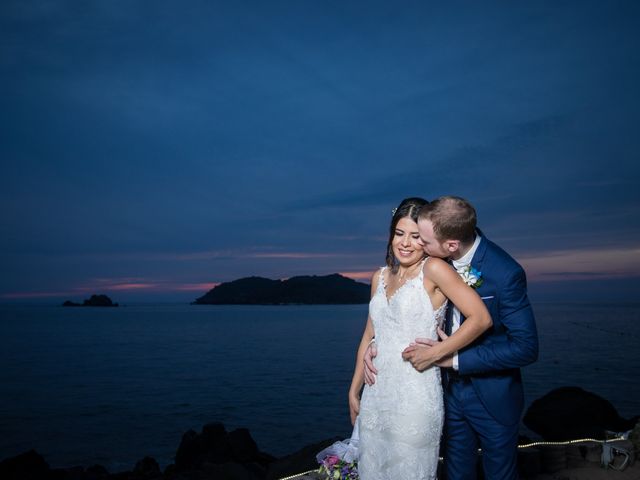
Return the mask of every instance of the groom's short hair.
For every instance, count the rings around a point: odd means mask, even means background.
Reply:
[[[466,200],[462,198],[454,196],[442,196],[421,208],[418,218],[428,220],[432,222],[434,233],[437,239],[441,241],[452,240],[458,240],[464,243],[468,243],[473,241],[475,235],[477,220],[476,212],[473,206]]]

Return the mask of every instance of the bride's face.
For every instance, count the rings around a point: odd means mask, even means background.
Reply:
[[[396,226],[395,233],[392,242],[393,253],[400,264],[404,266],[412,265],[422,260],[424,253],[423,247],[421,243],[420,236],[417,223],[407,216],[399,220]]]

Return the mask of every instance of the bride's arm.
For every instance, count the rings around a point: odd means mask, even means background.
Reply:
[[[364,362],[363,358],[366,350],[375,335],[371,318],[369,315],[362,338],[357,351],[354,372],[348,396],[350,415],[352,424],[355,424],[355,419],[359,412],[361,391],[364,384]],[[373,296],[377,288],[377,283],[378,275],[374,274],[371,283],[372,287],[371,296]]]
[[[430,258],[424,265],[424,275],[437,286],[440,290],[458,309],[466,318],[457,331],[443,341],[435,343],[431,346],[427,345],[412,345],[403,351],[403,357],[411,362],[417,369],[422,371],[435,363],[452,354],[471,343],[493,325],[489,312],[478,294],[462,280],[458,273],[442,260],[437,258]]]
[[[361,390],[364,384],[364,354],[371,340],[374,336],[373,328],[370,317],[369,317],[357,352],[354,372],[348,396],[349,402],[350,415],[352,424],[355,424],[355,419],[359,412]]]

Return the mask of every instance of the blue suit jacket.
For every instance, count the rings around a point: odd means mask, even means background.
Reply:
[[[483,236],[471,262],[472,267],[482,272],[483,282],[476,292],[482,297],[491,315],[493,326],[474,342],[458,352],[459,371],[460,375],[469,375],[475,391],[486,409],[499,423],[506,425],[512,425],[519,422],[524,403],[524,396],[520,368],[535,361],[538,355],[538,336],[533,312],[527,296],[526,278],[524,270],[514,259],[498,246]]]

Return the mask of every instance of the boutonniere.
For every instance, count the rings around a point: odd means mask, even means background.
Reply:
[[[481,286],[484,280],[482,277],[482,273],[470,265],[469,265],[457,270],[464,282],[471,287],[475,289]]]

